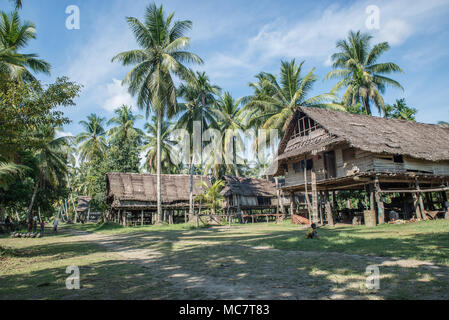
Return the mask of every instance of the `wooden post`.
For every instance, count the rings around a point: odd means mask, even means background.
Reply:
[[[374,186],[375,185],[371,184],[369,186],[369,210],[374,211],[375,211],[375,199],[374,190]]]
[[[242,223],[242,214],[240,204],[240,196],[238,195],[236,195],[237,210],[237,214],[239,222]]]
[[[318,223],[318,200],[316,182],[316,174],[314,169],[312,167],[311,174],[312,194],[312,222],[314,223]]]
[[[295,214],[296,210],[295,194],[296,193],[292,192],[290,194],[290,215],[291,215]]]
[[[280,196],[280,192],[278,183],[278,179],[276,176],[275,178],[276,193],[277,197],[277,205],[276,212],[278,213],[280,210],[280,201],[281,203]]]
[[[380,188],[380,184],[378,179],[376,176],[375,183],[375,195],[378,211],[378,223],[381,224],[385,223],[385,219],[384,206],[382,199],[381,192],[380,194],[381,189]]]
[[[333,214],[331,206],[329,196],[329,194],[326,190],[324,193],[325,205],[325,209],[327,217],[328,224],[331,226],[333,226],[335,225],[334,221]]]
[[[421,192],[418,192],[417,195],[418,204],[420,212],[421,212],[421,216],[423,220],[427,220],[427,216],[426,216],[424,207],[422,194]],[[415,183],[416,189],[417,190],[419,191],[420,189],[419,183],[417,179],[415,179]]]
[[[416,218],[418,219],[422,219],[421,211],[418,204],[418,198],[416,193],[414,193],[412,194],[413,200],[413,206],[415,210]]]
[[[322,217],[323,198],[322,191],[319,191],[318,194],[318,221],[319,219],[321,226],[322,224],[322,220],[321,215]]]
[[[144,224],[144,210],[141,210],[141,226],[145,225]]]
[[[337,214],[338,212],[338,207],[336,191],[332,191],[332,210],[334,214]]]

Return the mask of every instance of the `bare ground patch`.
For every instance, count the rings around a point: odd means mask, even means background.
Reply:
[[[202,232],[190,231],[179,231],[147,233],[119,234],[114,235],[77,233],[73,236],[83,241],[95,241],[130,262],[141,266],[155,278],[166,281],[177,293],[175,298],[198,299],[384,299],[388,298],[399,299],[449,299],[449,267],[430,262],[411,259],[371,256],[333,252],[299,251],[280,250],[265,246],[251,246],[244,236],[239,238],[234,237],[239,231],[219,228]],[[365,285],[366,277],[365,270],[368,265],[378,265],[381,273],[380,290],[368,290]]]

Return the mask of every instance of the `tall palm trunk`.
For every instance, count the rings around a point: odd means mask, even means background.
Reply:
[[[193,187],[193,175],[194,171],[193,156],[192,157],[192,158],[190,166],[190,185],[189,204],[189,220],[191,221],[193,218],[194,214]]]
[[[31,216],[32,209],[34,204],[38,189],[39,185],[39,180],[41,179],[38,179],[35,184],[33,194],[31,200],[31,202],[28,208],[27,213],[27,220],[29,220]]]
[[[161,132],[162,112],[158,110],[157,115],[157,207],[158,219],[158,223],[162,223],[163,217],[161,198]]]
[[[369,98],[365,98],[364,101],[365,110],[367,114],[367,115],[371,115],[372,114],[371,111],[369,100]]]

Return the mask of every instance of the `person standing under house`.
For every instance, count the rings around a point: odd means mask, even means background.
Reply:
[[[35,233],[36,233],[37,227],[37,220],[38,220],[37,216],[34,216],[33,221],[32,228],[32,232]]]
[[[7,232],[13,231],[12,230],[11,225],[11,221],[9,215],[8,215],[5,220],[5,224]]]
[[[56,232],[57,232],[58,222],[58,218],[55,218],[53,225],[53,231]]]

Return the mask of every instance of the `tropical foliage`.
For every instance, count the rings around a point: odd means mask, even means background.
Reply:
[[[379,62],[382,56],[390,48],[387,42],[371,45],[372,35],[350,31],[348,38],[337,42],[337,52],[332,55],[333,68],[324,79],[339,79],[331,92],[317,93],[314,87],[319,79],[314,68],[306,69],[305,62],[281,61],[279,74],[260,72],[250,84],[251,95],[239,98],[224,90],[214,83],[205,72],[193,71],[188,64],[201,64],[203,59],[187,50],[191,39],[185,35],[193,27],[190,20],[174,20],[174,13],[166,14],[162,6],[148,5],[141,20],[133,17],[126,18],[139,48],[117,54],[111,60],[130,68],[122,82],[136,99],[136,106],[145,113],[147,122],[143,126],[138,122],[144,118],[131,106],[117,105],[111,117],[93,113],[78,123],[82,129],[75,137],[67,137],[58,130],[71,121],[63,113],[63,108],[74,105],[82,87],[65,77],[58,77],[54,83],[46,84],[36,80],[36,74],[50,74],[50,64],[33,53],[24,53],[30,41],[36,39],[36,26],[31,22],[21,20],[17,11],[23,2],[12,1],[17,10],[11,13],[0,12],[0,151],[0,207],[16,214],[17,220],[28,218],[37,210],[44,216],[51,216],[70,202],[73,211],[73,199],[80,195],[90,196],[93,200],[91,204],[97,210],[106,211],[106,172],[148,172],[158,174],[158,219],[162,222],[160,174],[165,173],[190,173],[191,214],[193,214],[193,174],[213,175],[214,184],[210,187],[203,183],[206,191],[196,199],[211,208],[212,214],[220,210],[222,198],[220,191],[225,183],[219,179],[225,175],[262,177],[270,162],[269,158],[252,160],[241,152],[252,148],[256,155],[260,150],[261,137],[247,136],[243,132],[274,129],[278,131],[278,140],[284,134],[285,128],[298,106],[334,109],[353,113],[371,115],[374,106],[384,117],[415,121],[417,109],[407,106],[405,99],[396,100],[393,104],[385,103],[383,95],[388,86],[402,88],[401,84],[386,76],[403,70],[393,62]],[[188,161],[181,161],[179,140],[172,134],[178,129],[184,129],[190,136]],[[273,139],[268,133],[263,139]],[[344,88],[342,98],[337,95]]]
[[[43,60],[38,58],[38,54],[28,54],[20,53],[20,50],[27,46],[29,41],[36,38],[35,31],[36,28],[34,23],[28,21],[22,22],[17,11],[8,14],[2,11],[0,13],[0,71],[2,81],[9,79],[29,81],[34,81],[36,80],[31,71],[35,72],[50,73],[50,64]]]
[[[371,47],[370,43],[372,39],[371,35],[363,33],[350,31],[347,39],[338,41],[336,47],[339,51],[335,53],[331,56],[334,70],[330,71],[324,79],[340,79],[332,90],[335,92],[345,87],[345,91],[342,98],[342,104],[346,106],[353,106],[360,103],[365,110],[366,114],[372,114],[372,103],[376,106],[379,112],[385,112],[385,104],[382,96],[387,86],[392,86],[398,88],[403,89],[400,83],[384,75],[396,72],[402,72],[402,69],[394,63],[390,62],[378,62],[380,56],[391,48],[387,42],[380,43]]]
[[[153,3],[146,8],[143,23],[133,16],[126,19],[141,49],[123,52],[115,56],[111,61],[120,61],[125,67],[131,64],[132,68],[123,81],[129,88],[130,93],[137,97],[137,104],[142,109],[146,109],[147,118],[151,108],[157,115],[157,148],[156,153],[157,175],[157,196],[158,220],[162,221],[161,196],[161,127],[164,116],[171,117],[177,113],[176,91],[173,76],[177,76],[184,80],[191,79],[192,73],[183,63],[203,63],[200,57],[184,49],[189,45],[190,39],[184,35],[187,29],[191,29],[192,22],[187,20],[174,21],[174,12],[166,17],[162,5],[158,7]]]
[[[404,98],[400,99],[398,99],[394,104],[390,105],[389,104],[385,105],[385,109],[384,111],[385,117],[389,118],[393,118],[405,120],[415,121],[415,116],[417,112],[417,109],[407,106],[406,102]]]
[[[211,209],[211,215],[215,215],[217,211],[221,206],[222,202],[224,198],[220,193],[221,189],[225,186],[225,182],[221,180],[217,180],[209,187],[205,181],[201,181],[199,184],[205,191],[204,193],[197,196],[197,200],[209,205]]]
[[[245,98],[248,102],[245,106],[245,111],[248,116],[248,122],[250,126],[253,124],[259,124],[265,129],[278,129],[281,137],[288,122],[291,117],[298,106],[327,108],[343,110],[341,105],[330,102],[337,97],[332,93],[325,93],[314,96],[310,96],[314,84],[318,79],[314,72],[314,67],[303,76],[303,69],[304,61],[297,65],[294,59],[290,61],[282,61],[281,66],[279,80],[275,75],[264,72],[256,76],[258,82],[250,84],[254,91],[253,96]]]
[[[106,131],[104,127],[107,118],[101,118],[95,114],[91,114],[87,117],[87,121],[83,120],[79,122],[83,127],[85,131],[80,133],[76,136],[75,143],[77,144],[81,144],[79,147],[81,161],[92,160],[98,158],[102,158],[105,156],[106,148]]]

